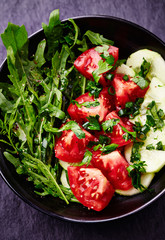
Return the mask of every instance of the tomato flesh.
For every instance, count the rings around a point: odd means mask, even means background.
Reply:
[[[114,189],[110,183],[100,170],[96,168],[89,168],[77,167],[69,166],[68,169],[68,175],[69,179],[70,187],[74,195],[82,204],[90,209],[97,210],[95,211],[100,211],[106,207],[109,203],[114,193]]]
[[[99,115],[99,122],[102,122],[107,114],[114,109],[114,101],[113,96],[108,93],[108,87],[106,87],[100,92],[99,97],[100,98],[96,99],[100,104],[100,105],[93,107],[92,105],[90,108],[84,107],[86,106],[79,107],[75,104],[71,103],[68,108],[67,110],[71,118],[77,122],[81,124],[88,121],[87,117]],[[88,92],[78,97],[76,100],[79,104],[81,104],[85,102],[94,102],[95,100],[94,96],[91,96]]]
[[[146,89],[141,89],[136,83],[131,80],[131,76],[126,82],[123,78],[124,75],[122,74],[115,74],[113,79],[112,84],[114,88],[116,93],[115,96],[116,98],[115,103],[117,111],[118,111],[121,109],[125,108],[125,104],[128,102],[136,102],[134,101],[138,98],[143,98],[145,94],[149,87],[145,88]]]
[[[114,189],[127,190],[131,188],[132,186],[132,180],[129,176],[128,173],[127,168],[129,165],[128,163],[118,150],[112,152],[108,154],[101,154],[101,151],[99,150],[95,151],[93,151],[93,154],[91,162],[93,166],[101,170],[103,173],[111,183],[113,185]]]
[[[105,117],[105,121],[112,119],[118,119],[120,120],[119,123],[114,126],[113,127],[113,131],[111,132],[105,131],[107,132],[102,131],[100,132],[96,132],[95,130],[95,135],[98,139],[99,137],[99,135],[104,135],[110,138],[112,143],[118,144],[118,147],[121,147],[126,145],[133,141],[130,139],[127,141],[122,137],[126,134],[124,130],[122,130],[121,126],[125,127],[128,131],[133,132],[133,125],[129,120],[127,117],[120,118],[117,113],[116,111],[112,111]]]
[[[99,55],[102,54],[98,52],[94,49],[96,48],[93,48],[89,49],[84,52],[75,60],[74,65],[77,70],[84,76],[88,79],[94,80],[93,79],[93,77],[92,72],[98,68],[98,62],[103,58]],[[119,50],[118,48],[113,46],[109,46],[108,53],[114,57],[114,64],[118,59]],[[100,78],[99,83],[103,85],[103,86],[107,86],[107,82],[102,73],[100,76]]]
[[[66,162],[81,162],[84,156],[87,146],[90,141],[98,141],[96,140],[98,139],[88,132],[86,130],[82,129],[85,133],[85,138],[79,139],[72,130],[66,130],[62,132],[62,135],[58,138],[56,138],[55,148],[55,156],[59,159]]]

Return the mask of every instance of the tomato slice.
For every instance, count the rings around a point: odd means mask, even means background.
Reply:
[[[88,93],[86,93],[78,97],[75,101],[76,101],[80,104],[87,102],[91,102],[98,101],[99,105],[94,107],[94,106],[87,107],[83,106],[79,107],[75,104],[71,103],[68,108],[67,110],[71,118],[77,122],[81,124],[88,121],[87,117],[99,115],[99,121],[102,122],[107,114],[114,109],[115,105],[114,104],[114,96],[110,95],[108,91],[108,87],[106,87],[100,92],[99,96],[100,97],[96,99]]]
[[[82,161],[83,158],[89,142],[92,141],[97,141],[97,138],[82,128],[82,129],[85,133],[85,138],[79,139],[72,130],[67,130],[63,131],[61,136],[58,138],[56,138],[55,148],[55,156],[59,159],[66,162],[78,162]]]
[[[128,102],[133,102],[138,98],[143,98],[145,94],[149,87],[145,88],[146,89],[141,89],[136,83],[131,80],[131,76],[126,82],[123,78],[124,75],[122,74],[115,74],[113,79],[112,84],[115,90],[116,94],[115,93],[116,98],[115,102],[116,108],[118,111],[121,109],[125,108],[125,104]]]
[[[98,62],[103,58],[99,55],[101,54],[94,49],[96,48],[93,48],[89,49],[84,52],[75,60],[74,65],[77,70],[84,76],[88,79],[93,79],[93,77],[92,72],[98,68]],[[114,57],[114,64],[118,59],[119,50],[118,48],[113,46],[109,46],[108,53]],[[107,83],[105,78],[102,73],[100,76],[101,76],[99,82],[101,84],[104,86],[107,86]]]
[[[106,120],[115,119],[119,119],[120,121],[114,127],[113,125],[113,130],[112,132],[106,131],[107,132],[101,131],[99,132],[95,131],[95,135],[98,139],[99,137],[99,135],[104,135],[110,138],[111,139],[111,143],[114,143],[120,145],[117,147],[121,147],[126,145],[133,141],[130,139],[127,141],[122,137],[126,134],[124,130],[122,130],[121,126],[122,126],[128,130],[128,131],[133,132],[133,125],[129,120],[127,117],[124,117],[120,118],[117,113],[116,111],[111,111],[105,118],[105,122]]]
[[[70,187],[74,195],[82,204],[90,209],[97,210],[95,211],[100,211],[106,207],[109,203],[114,194],[114,190],[112,186],[105,176],[102,173],[99,169],[95,168],[91,168],[75,167],[69,166],[68,169],[68,175],[69,179]]]
[[[112,152],[108,154],[103,154],[102,155],[100,150],[96,150],[98,151],[93,152],[93,154],[91,162],[93,166],[101,170],[103,173],[111,183],[113,185],[114,189],[127,190],[131,188],[132,186],[132,181],[131,177],[129,177],[128,173],[127,168],[129,165],[128,163],[118,150]]]

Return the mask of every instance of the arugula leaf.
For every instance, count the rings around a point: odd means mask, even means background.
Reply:
[[[53,105],[50,103],[45,105],[41,108],[41,109],[39,113],[42,114],[44,112],[49,112],[47,113],[51,116],[49,117],[53,117],[53,116],[58,118],[60,119],[64,119],[65,117],[65,112],[64,112],[57,107]]]
[[[34,56],[34,63],[37,64],[37,65],[39,68],[43,66],[46,61],[44,55],[44,53],[46,45],[46,40],[42,40],[38,45],[36,52]]]
[[[79,33],[79,29],[74,20],[73,19],[69,19],[69,21],[73,24],[75,32],[74,41],[71,47],[69,48],[73,48],[74,46],[77,42]]]
[[[0,109],[4,112],[11,111],[13,108],[13,104],[9,101],[8,101],[4,95],[3,96],[2,89],[0,89]]]
[[[18,51],[20,55],[25,58],[28,58],[28,54],[27,50],[28,40],[27,42],[28,36],[28,35],[24,25],[20,27],[9,22],[7,27],[4,33],[1,34],[1,38],[7,50],[10,46],[13,50],[14,55],[16,55]]]
[[[63,30],[59,17],[59,9],[55,9],[57,10],[52,11],[50,15],[49,21],[49,25],[48,26],[44,23],[42,23],[42,26],[44,30],[44,35],[45,33],[48,48],[47,57],[48,60],[52,60],[51,59],[57,50],[58,50],[59,46],[60,39],[62,38],[63,34]]]
[[[106,44],[109,45],[113,45],[114,43],[114,42],[110,40],[103,37],[103,35],[101,35],[98,33],[93,32],[89,30],[83,35],[86,36],[87,36],[91,42],[92,44],[97,45],[102,45]]]
[[[13,155],[8,152],[5,152],[3,153],[7,160],[11,162],[15,167],[16,168],[18,168],[21,164],[20,160],[18,159],[20,158],[15,158]]]
[[[83,124],[83,128],[87,129],[88,130],[99,130],[97,131],[101,130],[100,125],[98,119],[99,119],[99,115],[95,115],[97,116],[90,116],[86,118],[90,121]]]
[[[110,119],[108,120],[107,120],[104,122],[102,124],[103,131],[106,132],[107,131],[112,133],[113,129],[113,127],[119,123],[121,121],[118,119]]]
[[[50,124],[45,125],[44,127],[45,131],[55,133],[59,133],[66,130],[72,130],[76,135],[79,139],[85,138],[85,133],[78,124],[79,123],[77,123],[74,121],[71,120],[69,121],[62,127],[60,129],[56,128],[52,128],[50,125]]]

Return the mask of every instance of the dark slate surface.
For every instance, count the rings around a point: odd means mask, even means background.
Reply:
[[[0,240],[22,240],[26,239],[35,240],[53,239],[60,240],[92,240],[96,239],[103,240],[109,239],[113,240],[123,239],[130,240],[134,239],[147,240],[165,240],[165,195],[146,208],[139,212],[126,218],[107,223],[95,224],[80,224],[61,221],[45,215],[32,208],[19,199],[0,178]],[[49,14],[53,9],[60,8],[61,19],[76,16],[92,14],[108,15],[115,16],[129,20],[138,24],[146,28],[165,41],[165,0],[107,0],[102,1],[96,0],[23,0],[0,0],[0,34],[6,28],[8,21],[21,25],[25,24],[29,35],[37,30],[41,28],[41,22],[48,22]],[[4,48],[0,39],[0,64],[6,56]]]

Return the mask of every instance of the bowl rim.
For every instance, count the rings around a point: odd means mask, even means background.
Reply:
[[[30,206],[42,213],[43,213],[49,216],[54,217],[58,219],[67,221],[71,222],[82,223],[96,223],[107,222],[117,220],[131,215],[135,213],[136,213],[152,203],[163,195],[165,191],[165,188],[158,194],[150,200],[141,206],[131,211],[126,213],[119,216],[111,217],[112,218],[99,219],[89,220],[72,218],[63,216],[59,214],[44,209],[33,203],[29,200],[22,194],[16,191],[11,182],[7,180],[7,179],[0,166],[0,175],[4,181],[13,192],[21,199]],[[82,15],[68,18],[61,20],[61,22],[65,22],[69,20],[70,19],[76,20],[80,19],[93,18],[97,18],[114,20],[119,22],[123,22],[134,27],[139,29],[147,33],[158,41],[165,47],[165,42],[153,33],[140,25],[131,21],[121,18],[113,16],[105,15],[98,15],[93,14],[89,15]],[[43,32],[43,28],[40,28],[40,29],[29,35],[28,38],[29,39],[38,34],[42,32]],[[7,57],[6,57],[0,65],[0,73],[2,69],[5,63],[6,63]],[[5,157],[1,156],[0,157],[4,158]],[[0,152],[1,152],[1,148],[0,147]]]

